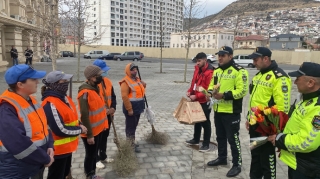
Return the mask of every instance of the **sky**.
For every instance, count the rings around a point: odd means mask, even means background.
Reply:
[[[200,13],[200,17],[204,17],[205,15],[207,16],[213,14],[214,14],[220,11],[228,5],[237,0],[202,0],[200,1],[204,2],[204,7],[205,5],[204,11],[201,15]]]

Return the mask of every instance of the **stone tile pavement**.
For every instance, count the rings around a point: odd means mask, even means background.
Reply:
[[[145,118],[142,115],[137,131],[137,140],[140,145],[141,153],[137,154],[139,165],[139,169],[128,178],[143,179],[200,179],[204,178],[225,179],[227,171],[231,168],[231,154],[229,150],[228,166],[207,167],[206,163],[211,160],[217,158],[217,150],[212,151],[205,153],[201,153],[186,146],[183,142],[193,137],[193,126],[180,124],[173,118],[172,114],[180,99],[184,95],[190,84],[177,82],[183,80],[183,71],[184,65],[167,63],[162,65],[165,73],[159,74],[159,63],[135,62],[139,65],[142,78],[147,84],[147,98],[149,103],[156,115],[157,120],[155,124],[156,130],[169,134],[171,138],[166,146],[147,144],[144,140],[144,135],[151,132],[151,127]],[[124,68],[128,61],[119,62],[115,61],[106,61],[111,68],[109,72],[109,78],[112,80],[118,103],[115,118],[115,123],[117,131],[121,136],[125,136],[125,119],[121,111],[122,105],[118,82],[124,75]],[[247,112],[249,95],[244,98],[240,135],[243,162],[242,171],[236,178],[241,179],[249,179],[250,160],[249,137],[244,124],[244,116]],[[73,154],[72,171],[73,177],[80,179],[85,178],[84,174],[83,163],[85,154],[83,145],[80,139],[78,150]],[[76,74],[77,61],[74,59],[57,60],[58,69],[69,73]],[[119,178],[112,169],[109,164],[105,169],[98,169],[96,173],[105,178],[112,179]],[[287,168],[281,161],[277,161],[277,177],[282,179],[287,177]],[[113,141],[113,133],[108,137],[107,152],[108,156],[112,157],[115,153],[117,149]],[[83,71],[85,66],[92,63],[94,60],[81,59],[81,65],[80,80],[84,81]],[[33,65],[37,69],[51,71],[51,63],[37,63]],[[188,64],[187,81],[191,80],[194,68],[192,64]],[[78,88],[81,83],[73,83],[73,99],[77,104],[76,97]],[[213,114],[211,114],[212,130],[211,142],[215,142],[215,130],[213,122]],[[1,92],[7,88],[3,78],[0,81],[0,86]],[[250,79],[258,72],[254,69],[249,69]],[[40,101],[40,93],[41,81],[38,87],[39,91],[36,95]],[[295,96],[297,89],[293,85],[293,98]],[[4,73],[0,73],[3,77]]]

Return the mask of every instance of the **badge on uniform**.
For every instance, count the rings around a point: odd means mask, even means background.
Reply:
[[[283,93],[287,93],[288,91],[288,87],[289,86],[286,85],[282,86],[282,91]]]
[[[318,130],[320,130],[320,116],[317,115],[316,117],[315,115],[312,121],[312,124],[314,127],[315,128]]]
[[[313,100],[312,99],[308,101],[305,105],[306,106],[308,106],[313,103]]]
[[[228,71],[228,74],[231,74],[232,72],[232,70],[230,68]]]
[[[266,76],[266,80],[269,80],[271,77],[271,75],[269,74]]]
[[[247,81],[247,77],[244,75],[243,74],[242,78],[245,83]]]

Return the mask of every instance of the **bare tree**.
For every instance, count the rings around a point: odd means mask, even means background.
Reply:
[[[70,35],[72,35],[75,43],[77,44],[77,52],[78,52],[77,56],[78,60],[77,71],[77,81],[80,81],[80,56],[81,46],[85,45],[89,45],[93,44],[99,40],[105,31],[106,29],[101,27],[99,24],[97,31],[93,34],[85,33],[85,31],[89,31],[93,29],[96,25],[95,24],[97,20],[94,18],[93,14],[90,13],[92,8],[93,4],[91,4],[89,0],[61,0],[60,17],[65,20],[68,24],[68,26],[72,28]]]
[[[186,82],[186,78],[187,66],[188,58],[191,45],[200,40],[197,36],[198,35],[204,30],[204,28],[200,26],[196,28],[193,28],[192,26],[192,22],[199,17],[199,14],[203,11],[204,7],[204,3],[199,0],[184,0],[184,23],[185,31],[181,33],[182,36],[187,38],[186,47],[185,45],[186,51],[185,63],[184,76],[184,82]]]

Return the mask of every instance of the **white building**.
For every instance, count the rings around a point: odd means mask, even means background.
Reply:
[[[218,49],[223,46],[228,46],[232,47],[232,44],[234,40],[234,32],[232,31],[218,30],[220,31],[213,31],[193,32],[191,33],[190,48],[207,48]],[[186,32],[181,32],[177,33],[173,33],[171,34],[170,47],[173,48],[182,48],[186,46],[188,41],[187,34]]]
[[[123,46],[154,47],[160,47],[160,17],[162,17],[163,28],[164,35],[162,40],[165,48],[170,46],[170,34],[173,32],[178,32],[182,30],[183,26],[183,0],[89,0],[92,5],[92,13],[91,11],[89,21],[94,22],[94,26],[85,30],[85,37],[90,38],[97,36],[98,40],[92,44],[100,45]]]

